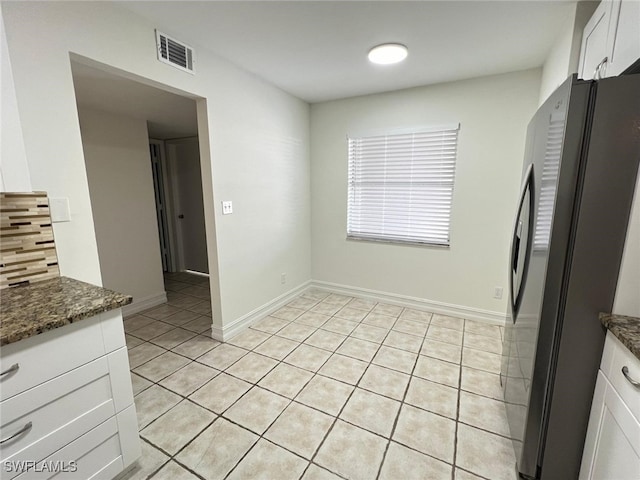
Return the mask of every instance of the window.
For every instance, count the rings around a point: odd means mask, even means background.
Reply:
[[[559,112],[551,115],[549,122],[541,182],[540,196],[539,197],[533,247],[536,251],[547,250],[549,246],[552,227],[553,214],[556,198],[556,191],[561,157],[565,126],[565,112]]]
[[[397,133],[363,137],[349,137],[348,142],[349,174],[348,179],[348,209],[347,238],[379,240],[449,246],[450,237],[450,221],[459,125],[404,133]]]

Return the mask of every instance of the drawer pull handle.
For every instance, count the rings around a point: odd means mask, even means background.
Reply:
[[[3,376],[9,374],[18,370],[19,368],[19,364],[17,363],[15,364],[14,364],[6,370],[2,372],[0,372],[0,376]]]
[[[0,440],[0,444],[3,444],[12,440],[20,435],[29,431],[32,427],[32,422],[28,422],[23,428],[9,437],[5,439]]]
[[[627,366],[623,366],[622,368],[622,372],[624,376],[627,380],[632,385],[637,388],[640,388],[640,382],[633,380],[629,374],[629,371]]]
[[[607,67],[606,66],[607,62],[608,64],[608,57],[604,57],[604,59],[599,63],[594,71],[593,80],[600,80],[603,78],[602,69]]]

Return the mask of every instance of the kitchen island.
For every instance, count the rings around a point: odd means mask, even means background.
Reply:
[[[603,325],[632,353],[640,360],[640,318],[635,317],[601,313],[600,318]]]
[[[600,320],[607,331],[606,339],[594,394],[580,472],[580,480],[596,480],[600,479],[635,480],[640,478],[640,318],[610,314],[600,314]]]
[[[112,478],[132,464],[141,455],[122,319],[121,308],[132,301],[131,297],[66,277],[59,277],[22,286],[0,290],[0,423],[1,427],[0,456],[3,479],[49,478],[62,472],[65,479]]]
[[[132,302],[132,297],[66,277],[59,277],[54,279],[14,288],[0,290],[0,312],[2,320],[0,324],[0,347],[17,341],[94,316],[100,313],[120,308]]]

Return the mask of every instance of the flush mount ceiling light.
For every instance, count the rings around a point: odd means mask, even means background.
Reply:
[[[368,59],[373,63],[385,65],[392,64],[400,62],[406,58],[408,54],[408,50],[407,47],[401,44],[391,43],[379,45],[370,50],[368,54]]]

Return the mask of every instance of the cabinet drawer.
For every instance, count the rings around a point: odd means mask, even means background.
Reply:
[[[640,387],[635,387],[625,376],[622,371],[625,366],[627,369],[627,375],[633,380],[640,383],[640,360],[636,357],[609,331],[606,338],[605,349],[603,355],[603,363],[602,368],[608,380],[618,393],[623,401],[629,408],[636,419],[640,420]]]
[[[20,366],[17,370],[0,377],[0,400],[4,400],[91,361],[125,345],[124,335],[120,308],[62,327],[55,329],[3,347],[0,356],[0,371],[5,371],[14,365]]]
[[[606,479],[627,480],[637,480],[640,476],[640,423],[634,417],[629,408],[609,382],[601,370],[599,372],[591,412],[580,473],[579,480],[602,480]]]
[[[622,372],[622,368],[626,367],[628,377],[638,383],[640,383],[640,360],[623,345],[612,333],[608,332],[605,348],[609,347],[612,352],[608,370],[604,372],[611,384],[616,390],[624,403],[626,403],[636,419],[640,419],[640,387],[634,387]]]
[[[16,478],[20,480],[40,480],[53,478],[80,480],[90,479],[103,480],[110,479],[123,470],[117,423],[116,418],[112,417],[77,439],[36,464]],[[66,468],[60,473],[50,471],[58,466]]]
[[[11,441],[0,446],[0,458],[5,466],[7,461],[39,461],[85,433],[115,414],[115,403],[113,399],[108,357],[101,358],[0,403],[0,421],[3,439],[19,431],[31,421],[31,428]],[[5,478],[11,478],[10,474]]]

